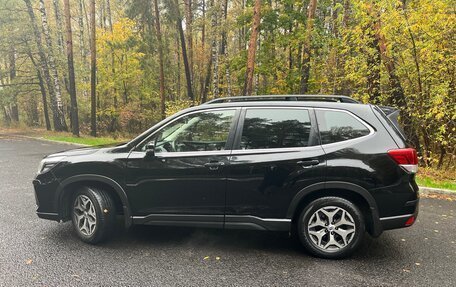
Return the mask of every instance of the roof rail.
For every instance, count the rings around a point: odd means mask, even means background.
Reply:
[[[264,101],[318,101],[331,102],[354,103],[360,103],[352,98],[347,96],[337,95],[265,95],[263,96],[245,96],[227,97],[214,99],[209,101],[203,104],[214,104],[218,103],[239,102]]]

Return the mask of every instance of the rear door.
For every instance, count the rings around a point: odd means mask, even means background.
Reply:
[[[325,154],[319,143],[314,112],[312,108],[284,107],[249,107],[243,108],[239,122],[229,166],[226,200],[225,226],[228,228],[248,223],[263,225],[268,230],[268,225],[278,221],[289,221],[286,217],[287,210],[293,198],[298,192],[309,185],[324,181]]]

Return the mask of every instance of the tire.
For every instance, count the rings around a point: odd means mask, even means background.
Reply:
[[[114,201],[107,192],[101,189],[92,187],[82,187],[76,191],[71,201],[70,210],[74,229],[81,240],[90,244],[95,244],[105,240],[112,234],[115,229],[116,223],[116,213]]]
[[[339,259],[347,257],[353,253],[359,246],[365,234],[365,220],[359,208],[351,202],[345,199],[331,196],[317,199],[308,204],[301,212],[297,224],[298,235],[302,244],[308,252],[317,257],[329,259]],[[331,222],[328,221],[332,218]]]

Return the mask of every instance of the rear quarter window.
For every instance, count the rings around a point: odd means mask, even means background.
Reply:
[[[331,110],[315,110],[317,118],[318,126],[320,134],[321,144],[328,144],[333,143],[340,142],[365,136],[370,134],[370,129],[363,123],[355,117],[349,113],[341,111]]]

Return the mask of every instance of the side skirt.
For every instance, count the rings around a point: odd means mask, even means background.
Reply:
[[[291,228],[291,219],[282,219],[266,218],[262,218],[254,216],[246,215],[225,215],[225,229],[245,229],[256,230],[279,231],[289,231]]]
[[[132,216],[133,224],[139,224],[165,226],[177,226],[196,227],[215,228],[238,229],[278,231],[289,231],[291,227],[291,219],[285,219],[263,218],[247,215],[197,215],[175,214],[152,214],[145,216]]]

